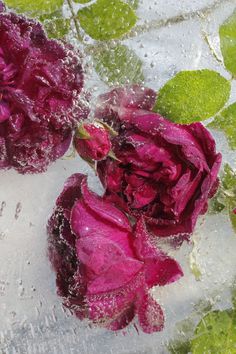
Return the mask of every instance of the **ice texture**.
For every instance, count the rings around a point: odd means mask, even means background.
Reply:
[[[177,259],[183,268],[185,276],[176,283],[153,290],[153,295],[164,310],[166,319],[164,332],[148,335],[137,331],[132,325],[125,330],[116,333],[97,328],[89,328],[85,321],[81,322],[62,307],[61,300],[56,294],[55,277],[47,257],[47,246],[46,223],[66,178],[76,172],[89,174],[89,188],[101,194],[102,188],[92,169],[78,157],[73,159],[64,157],[49,167],[48,172],[37,175],[20,175],[14,170],[0,172],[0,354],[63,354],[157,354],[168,353],[166,345],[176,331],[176,324],[190,315],[198,301],[211,302],[217,308],[222,309],[230,307],[230,294],[229,289],[236,276],[236,237],[226,215],[207,215],[200,219],[194,236],[197,240],[195,248],[195,260],[202,274],[201,280],[197,282],[190,269],[189,256],[192,249],[192,244],[184,243],[180,250],[170,251],[170,255]],[[202,36],[202,30],[209,32],[214,47],[219,53],[219,44],[217,40],[218,27],[233,11],[236,5],[236,1],[194,0],[175,1],[171,0],[157,0],[153,2],[142,0],[138,12],[140,24],[147,20],[159,20],[198,10],[206,6],[211,6],[216,2],[220,6],[204,17],[193,16],[185,21],[158,28],[124,41],[143,59],[146,85],[156,90],[179,70],[209,68],[218,71],[229,79],[229,75],[213,57]],[[217,143],[217,150],[223,152],[223,160],[236,167],[235,154],[230,150],[222,133],[214,133]],[[88,88],[92,89],[93,98],[108,89],[98,79],[92,68],[88,74]],[[236,99],[236,88],[234,84],[231,100]]]

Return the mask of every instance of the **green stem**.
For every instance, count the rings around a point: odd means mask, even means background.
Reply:
[[[203,32],[203,35],[204,39],[208,46],[213,56],[216,60],[216,61],[222,65],[223,64],[223,60],[220,59],[222,58],[219,58],[216,52],[212,46],[209,40],[209,38],[207,34],[208,33]]]
[[[83,37],[82,37],[80,32],[80,28],[77,21],[75,12],[74,11],[74,10],[71,0],[67,0],[67,2],[71,12],[73,21],[74,23],[77,34],[78,40],[79,38],[79,41],[83,42]]]
[[[226,0],[224,1],[220,0],[216,0],[214,3],[199,10],[193,11],[195,12],[190,12],[171,17],[166,19],[149,21],[149,23],[135,26],[128,34],[123,37],[125,39],[136,37],[139,34],[143,34],[149,32],[150,30],[154,30],[166,27],[172,25],[176,24],[192,19],[198,18],[203,19],[207,18],[208,15],[221,6],[235,1],[236,0]]]

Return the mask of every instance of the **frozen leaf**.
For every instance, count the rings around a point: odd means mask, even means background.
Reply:
[[[216,117],[208,126],[210,128],[221,130],[225,133],[229,143],[230,147],[234,150],[236,149],[236,133],[235,135],[236,127],[236,103],[234,103],[225,109],[218,115]]]
[[[118,45],[112,48],[107,48],[102,50],[94,56],[95,66],[96,70],[103,81],[107,82],[111,85],[120,85],[136,83],[140,83],[144,81],[144,76],[142,70],[142,63],[141,61],[132,50],[123,45],[118,44]]]
[[[139,4],[139,0],[126,0],[127,3],[135,10],[138,8]]]
[[[219,32],[220,36],[220,41],[222,54],[224,59],[224,63],[227,70],[232,73],[233,76],[236,76],[236,59],[235,61],[236,55],[236,11],[235,11],[232,16],[231,16],[224,22],[220,28]]]
[[[172,342],[168,345],[168,349],[171,354],[178,354],[176,353],[182,354],[186,354],[190,353],[191,349],[191,342],[189,340],[183,341],[177,340]]]
[[[236,216],[234,212],[233,211],[236,207],[236,174],[229,164],[225,164],[223,174],[221,178],[221,185],[217,193],[210,203],[210,207],[209,209],[210,213],[216,213],[220,212],[224,210],[228,213],[232,226],[235,232],[236,232]]]
[[[47,32],[49,38],[55,38],[59,39],[62,38],[69,32],[70,28],[70,20],[68,19],[59,18],[55,18],[51,20],[47,20],[44,22],[44,26]]]
[[[235,209],[236,205],[236,195],[233,203],[233,201],[229,202],[228,210],[231,223],[234,231],[236,232],[236,214],[232,211]]]
[[[220,191],[211,199],[210,200],[208,209],[208,213],[211,214],[216,214],[222,212],[225,208],[225,196],[222,201],[222,197]]]
[[[32,0],[20,0],[22,1],[16,0],[5,0],[6,5],[20,12],[28,13],[34,16],[38,16],[38,15],[47,13],[51,13],[62,7],[63,3],[63,0],[36,0],[38,1]]]
[[[236,341],[236,332],[235,328],[236,324],[236,313],[232,310],[228,310],[224,311],[217,311],[211,312],[204,317],[199,323],[195,331],[195,335],[191,341],[191,350],[192,354],[213,353],[236,353],[236,349],[235,345]]]
[[[85,7],[78,11],[78,17],[81,26],[87,34],[94,39],[99,40],[108,40],[112,39],[119,38],[124,34],[128,32],[135,24],[137,18],[132,8],[127,4],[119,0],[99,0],[90,6]]]
[[[159,113],[177,123],[189,123],[204,120],[216,114],[225,104],[228,101],[230,93],[230,82],[228,81],[217,72],[209,70],[198,70],[196,71],[182,71],[164,85],[164,87],[160,90],[154,110],[154,111]]]
[[[225,164],[224,169],[224,174],[222,180],[222,184],[224,189],[228,191],[228,193],[227,191],[229,197],[233,197],[235,195],[236,197],[236,174],[229,164]]]

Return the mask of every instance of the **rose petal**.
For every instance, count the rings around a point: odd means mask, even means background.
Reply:
[[[81,184],[83,180],[86,180],[86,176],[82,174],[77,173],[72,175],[65,182],[63,190],[57,199],[56,204],[58,206],[63,208],[64,209],[70,209],[73,207],[74,203],[77,199],[81,197]]]
[[[152,299],[149,295],[145,295],[142,299],[142,301],[137,310],[138,312],[138,316],[140,325],[142,329],[145,333],[150,333],[148,334],[155,332],[160,331],[163,329],[164,325],[164,315],[162,310],[159,304]]]
[[[150,287],[158,285],[162,286],[176,281],[183,276],[183,272],[179,264],[173,259],[172,259],[152,244],[150,239],[150,235],[147,231],[143,218],[140,218],[136,225],[135,232],[136,240],[135,238],[134,244],[135,250],[138,258],[144,262],[144,266],[147,285]]]
[[[87,206],[92,208],[92,209],[99,217],[104,218],[109,222],[113,224],[123,230],[131,231],[131,229],[129,221],[125,214],[110,203],[107,203],[105,200],[89,190],[85,181],[83,181],[81,187],[83,198],[84,201]]]

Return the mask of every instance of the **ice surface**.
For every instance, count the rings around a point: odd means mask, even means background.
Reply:
[[[92,170],[77,156],[75,159],[64,158],[51,165],[47,172],[39,175],[20,175],[13,171],[0,172],[0,354],[24,353],[35,354],[53,353],[106,354],[137,354],[168,353],[166,344],[176,331],[176,324],[187,317],[199,301],[211,301],[218,308],[230,307],[230,298],[229,289],[236,276],[236,237],[225,214],[214,216],[207,215],[199,221],[196,231],[195,259],[202,273],[202,280],[197,282],[190,270],[189,258],[193,246],[185,244],[173,254],[184,268],[185,276],[177,283],[161,288],[153,289],[153,295],[164,308],[166,317],[165,330],[161,333],[147,335],[137,332],[133,326],[118,333],[96,328],[90,329],[87,323],[82,323],[61,307],[61,299],[56,296],[55,277],[47,258],[47,249],[46,222],[51,213],[56,198],[61,190],[66,178],[75,172],[89,173],[89,184],[93,190],[102,193],[102,188]],[[201,35],[202,31],[207,31],[216,50],[218,45],[217,40],[217,29],[220,23],[231,14],[236,5],[236,1],[221,1],[219,7],[209,14],[207,18],[195,17],[189,20],[145,33],[126,40],[127,44],[134,49],[143,60],[147,86],[157,89],[175,73],[182,69],[211,68],[220,72],[227,77],[229,76],[215,60]],[[139,22],[164,19],[184,13],[192,12],[214,3],[214,0],[184,0],[180,1],[166,0],[157,0],[152,2],[146,0],[141,2],[138,12],[140,18]],[[218,149],[223,152],[224,161],[228,161],[236,167],[235,154],[229,152],[226,140],[220,132],[216,136]],[[93,90],[94,97],[106,88],[98,80],[93,71],[89,71],[89,85]],[[235,99],[236,91],[234,86],[231,100]]]

